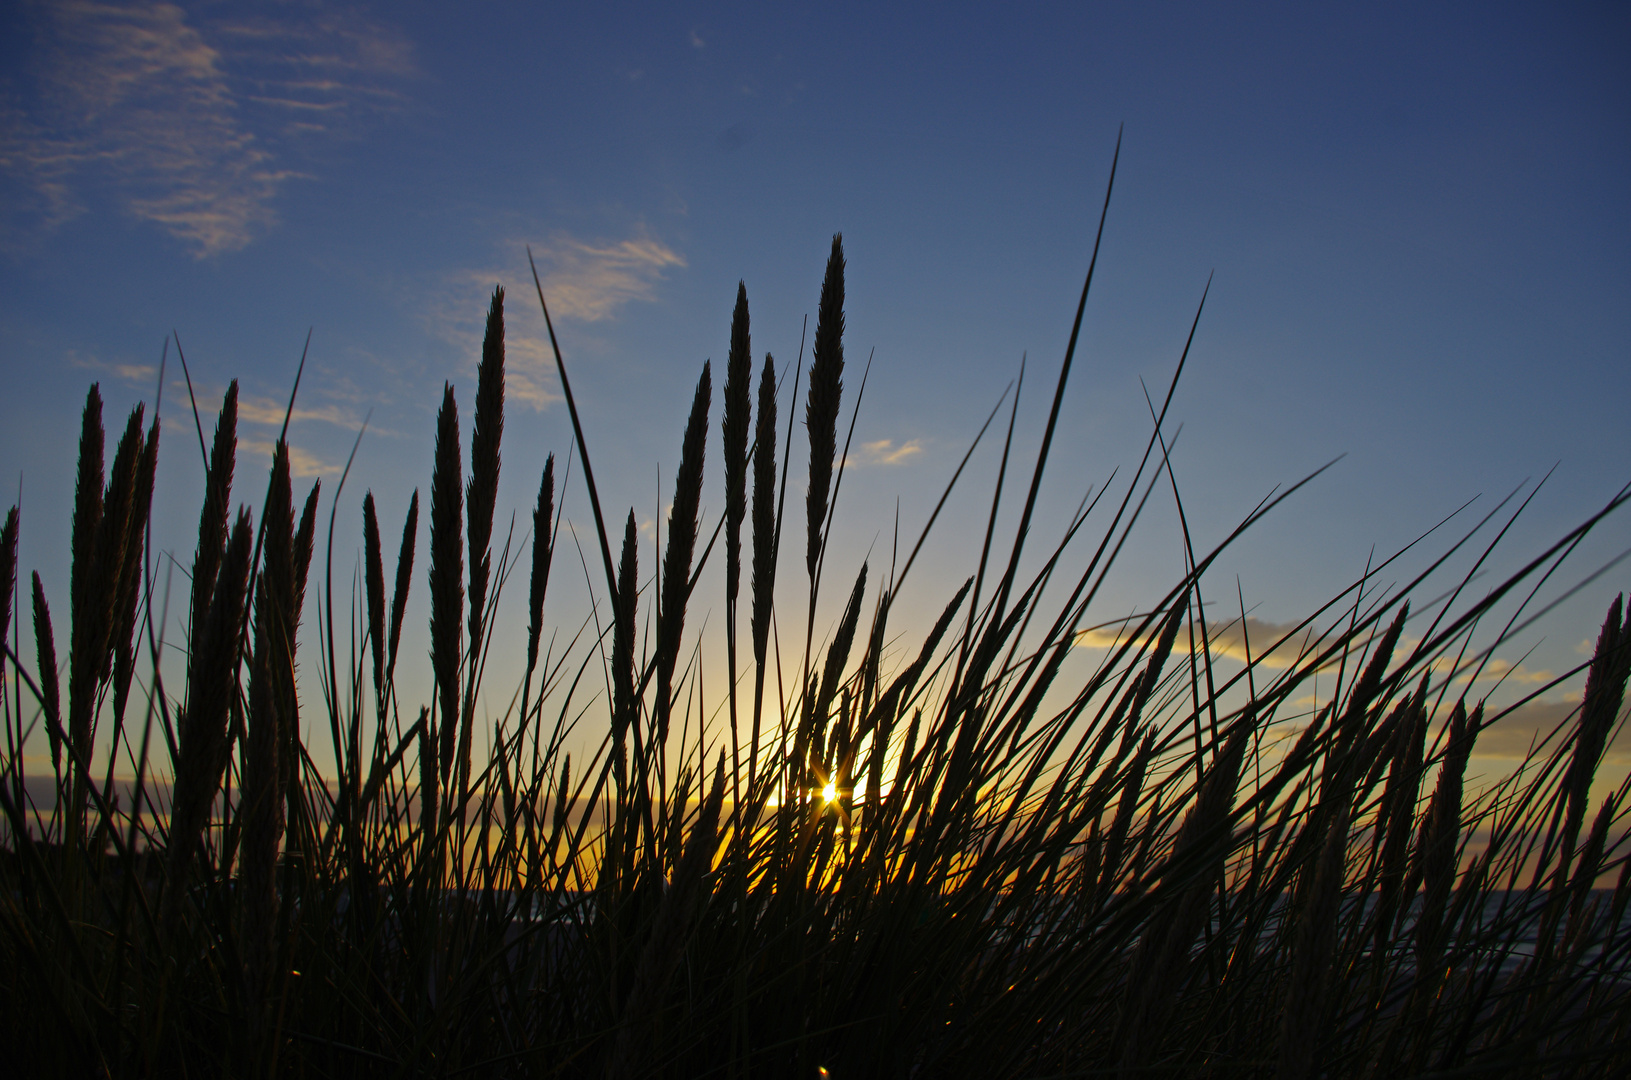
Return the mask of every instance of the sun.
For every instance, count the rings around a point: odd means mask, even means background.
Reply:
[[[834,802],[837,797],[837,791],[835,782],[828,781],[822,789],[823,802],[830,803]]]

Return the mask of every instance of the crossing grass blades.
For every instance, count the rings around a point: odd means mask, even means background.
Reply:
[[[465,465],[457,395],[447,387],[438,416],[424,564],[416,491],[399,539],[366,494],[362,583],[349,630],[335,607],[333,540],[318,559],[320,488],[297,491],[281,438],[268,477],[236,477],[236,385],[216,417],[185,611],[175,618],[146,537],[161,428],[133,411],[106,467],[102,404],[94,386],[84,407],[67,602],[17,578],[18,510],[6,516],[0,551],[6,753],[0,772],[0,1038],[19,1075],[720,1077],[1413,1076],[1617,1076],[1631,1069],[1626,788],[1592,804],[1592,780],[1620,723],[1631,636],[1619,598],[1608,607],[1579,708],[1509,775],[1476,789],[1465,775],[1480,736],[1503,716],[1455,689],[1490,651],[1477,629],[1518,624],[1537,587],[1626,493],[1476,599],[1443,568],[1453,552],[1488,554],[1515,511],[1507,502],[1454,538],[1422,576],[1382,591],[1375,566],[1247,665],[1220,661],[1196,612],[1218,554],[1296,489],[1270,498],[1127,624],[1100,664],[1074,646],[1105,618],[1094,603],[1149,498],[1180,497],[1166,469],[1168,391],[1133,474],[1091,491],[1062,535],[1044,541],[1031,530],[1094,270],[1090,267],[1034,465],[1012,456],[1018,393],[1007,399],[1006,429],[980,557],[949,596],[906,591],[921,537],[885,566],[830,541],[843,478],[844,256],[833,238],[808,366],[752,356],[747,291],[739,288],[722,384],[721,466],[705,463],[715,382],[704,364],[684,431],[660,565],[642,566],[635,515],[605,514],[565,363],[555,353],[594,533],[585,559],[594,612],[552,630],[549,599],[569,479],[544,462],[528,541],[493,545],[504,419],[504,292],[492,296]],[[483,691],[504,583],[527,572],[525,670],[520,686]],[[705,562],[722,560],[728,686],[703,686],[698,581]],[[429,619],[434,693],[422,703],[398,695],[399,647],[410,610]],[[788,469],[800,389],[810,454],[801,532]],[[897,600],[928,607],[922,638],[899,637]],[[704,479],[725,484],[718,527],[702,529]],[[22,748],[44,737],[51,773],[30,777]],[[1022,491],[1017,529],[998,535],[998,501]],[[831,626],[815,614],[833,587],[848,597]],[[159,661],[181,619],[185,662]],[[296,684],[297,642],[321,669]],[[316,769],[307,737],[321,740],[333,774]],[[1319,673],[1322,705],[1298,706]],[[358,511],[337,492],[327,518]],[[803,561],[778,574],[797,536]],[[260,507],[233,509],[248,484]]]

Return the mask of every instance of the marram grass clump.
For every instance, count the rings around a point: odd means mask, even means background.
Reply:
[[[436,425],[425,591],[414,594],[420,506],[415,492],[392,567],[372,493],[361,501],[365,553],[346,668],[335,663],[331,544],[320,568],[323,640],[315,640],[307,597],[320,493],[295,491],[282,441],[258,512],[233,510],[237,393],[229,389],[216,425],[194,557],[182,685],[161,680],[164,599],[145,540],[160,427],[134,413],[106,471],[100,397],[87,399],[73,516],[72,595],[55,610],[33,576],[33,654],[21,647],[16,509],[0,531],[6,751],[0,774],[0,1037],[17,1075],[744,1077],[1380,1076],[1614,1076],[1631,1069],[1631,885],[1623,787],[1590,806],[1593,777],[1620,722],[1631,635],[1617,598],[1602,626],[1581,707],[1509,776],[1480,790],[1465,778],[1469,755],[1500,714],[1455,692],[1480,618],[1523,597],[1626,493],[1473,603],[1411,603],[1430,574],[1388,593],[1356,580],[1321,612],[1336,628],[1259,645],[1256,662],[1219,663],[1197,611],[1214,552],[1190,551],[1190,571],[1150,602],[1091,671],[1072,649],[1101,620],[1093,602],[1167,464],[1163,406],[1133,477],[1085,502],[1052,546],[1022,559],[1071,363],[1067,353],[1013,540],[995,535],[1000,479],[979,559],[920,641],[903,641],[888,625],[922,540],[885,569],[828,546],[842,480],[843,249],[835,236],[822,290],[804,413],[809,442],[803,578],[779,625],[775,590],[789,487],[792,379],[766,355],[755,393],[746,286],[738,289],[723,391],[723,464],[705,461],[714,409],[706,364],[684,429],[664,557],[642,577],[634,517],[603,513],[564,361],[555,353],[596,535],[588,553],[601,633],[545,634],[566,481],[542,463],[528,554],[492,546],[504,421],[504,293],[491,298],[465,476],[457,395],[447,387]],[[727,688],[704,688],[696,639],[697,581],[716,548],[698,513],[705,484],[723,483]],[[507,574],[530,568],[523,683],[482,696],[485,660]],[[408,608],[431,620],[431,699],[402,701],[394,677]],[[816,626],[824,567],[847,577],[836,624]],[[336,773],[320,776],[301,733],[326,731]],[[298,642],[317,641],[321,678],[295,680]],[[50,746],[50,776],[26,776],[24,744]],[[1309,718],[1295,703],[1319,672],[1328,702]],[[738,595],[745,589],[750,649],[737,650]]]

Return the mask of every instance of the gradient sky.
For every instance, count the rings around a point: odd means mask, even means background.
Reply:
[[[1034,453],[1087,264],[1119,124],[1126,135],[1081,347],[1049,475],[1039,535],[1052,536],[1088,485],[1135,464],[1150,429],[1139,379],[1164,392],[1208,277],[1216,273],[1171,417],[1183,427],[1173,462],[1197,545],[1208,548],[1273,487],[1348,455],[1238,546],[1212,579],[1221,618],[1233,611],[1234,576],[1264,623],[1291,621],[1470,498],[1476,512],[1557,467],[1494,560],[1508,569],[1590,514],[1631,479],[1631,64],[1631,10],[1622,4],[1312,5],[703,5],[6,3],[0,26],[0,474],[23,501],[22,565],[64,598],[75,441],[86,385],[99,379],[113,427],[137,400],[152,401],[168,333],[177,332],[204,408],[237,376],[245,398],[237,498],[259,502],[267,455],[308,329],[312,348],[292,431],[298,473],[332,489],[363,419],[370,420],[338,512],[336,594],[350,592],[363,491],[374,490],[391,534],[416,486],[428,497],[435,409],[448,379],[468,420],[486,298],[498,282],[510,291],[508,416],[500,506],[524,526],[545,452],[567,453],[571,431],[530,291],[524,245],[538,255],[605,501],[653,522],[667,501],[688,399],[703,360],[724,361],[736,281],[747,282],[756,354],[794,360],[835,230],[848,253],[847,402],[875,355],[835,534],[846,580],[871,546],[886,554],[898,495],[903,532],[916,533],[968,440],[1028,356],[1016,446]],[[189,563],[203,467],[170,342],[155,541]],[[995,446],[979,456],[910,600],[934,610],[969,568],[995,467]],[[1575,665],[1630,563],[1614,568],[1510,650],[1535,649],[1506,689]],[[1109,619],[1153,598],[1183,571],[1174,515],[1159,506],[1100,610]],[[1584,543],[1544,595],[1556,595],[1631,546],[1631,519],[1621,515]],[[557,569],[562,620],[583,577],[570,552]],[[588,507],[575,485],[566,507],[587,543]],[[715,456],[704,501],[713,521],[722,503]],[[424,624],[422,571],[409,626]]]

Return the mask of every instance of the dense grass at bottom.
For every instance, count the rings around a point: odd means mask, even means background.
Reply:
[[[503,423],[503,291],[489,310],[466,477],[455,394],[444,395],[427,518],[433,701],[400,702],[394,675],[420,535],[416,492],[388,587],[383,531],[367,496],[360,618],[338,650],[326,553],[316,614],[304,604],[319,530],[318,490],[297,504],[282,442],[258,513],[232,512],[236,387],[218,415],[187,608],[186,664],[162,666],[163,608],[145,538],[160,429],[134,414],[107,466],[99,396],[87,399],[74,518],[72,593],[57,617],[33,578],[34,657],[10,634],[2,667],[7,744],[0,774],[0,1038],[19,1075],[880,1077],[1622,1075],[1631,1067],[1631,958],[1625,786],[1591,805],[1592,780],[1620,723],[1631,638],[1618,598],[1602,625],[1582,705],[1509,776],[1468,791],[1467,759],[1498,711],[1457,696],[1600,514],[1475,599],[1430,572],[1384,590],[1385,561],[1245,666],[1216,663],[1199,610],[1213,552],[1189,550],[1190,571],[1126,625],[1102,663],[1086,671],[1075,644],[1098,617],[1092,603],[1152,492],[1171,492],[1162,407],[1136,473],[1085,503],[1052,547],[1022,557],[1053,430],[1050,418],[1011,545],[993,544],[996,492],[983,555],[926,638],[904,645],[888,629],[912,556],[879,573],[861,565],[836,626],[816,627],[822,574],[857,569],[826,544],[841,478],[843,256],[836,237],[822,292],[803,417],[811,450],[801,534],[786,511],[788,382],[768,355],[754,393],[746,292],[739,292],[723,394],[724,521],[711,539],[697,527],[713,385],[705,365],[684,437],[662,566],[641,574],[632,512],[619,539],[585,466],[596,615],[550,640],[543,616],[560,520],[553,457],[542,469],[529,553],[491,546]],[[528,662],[514,705],[478,732],[484,660],[503,581],[527,570]],[[704,694],[685,620],[702,563],[726,562],[724,649],[740,679],[722,701]],[[808,612],[803,633],[776,614],[777,561],[801,535],[808,590],[783,609]],[[317,694],[296,692],[295,643],[312,632],[324,658]],[[1513,512],[1503,505],[1444,548],[1490,551]],[[7,632],[16,588],[16,510],[0,538]],[[301,732],[328,739],[338,775],[318,776]],[[51,749],[50,777],[26,776],[24,743]],[[1318,672],[1329,696],[1312,717],[1294,705]],[[592,461],[559,356],[580,462]]]

